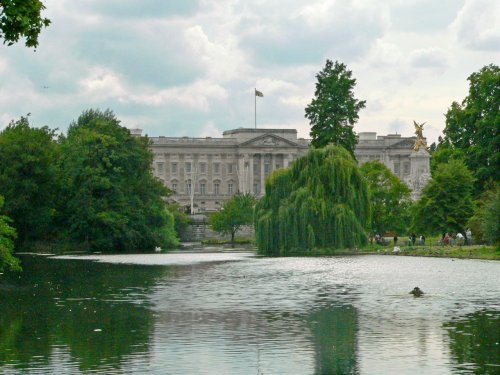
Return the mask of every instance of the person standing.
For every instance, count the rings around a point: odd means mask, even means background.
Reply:
[[[468,246],[472,245],[472,233],[470,228],[467,228],[466,231],[466,243]]]
[[[397,234],[395,234],[393,239],[394,241],[394,246],[397,246],[398,239]]]
[[[415,245],[416,239],[416,235],[417,234],[413,233],[411,235],[411,241],[413,246]]]

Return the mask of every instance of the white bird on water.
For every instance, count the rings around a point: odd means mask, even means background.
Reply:
[[[155,252],[161,252],[162,249],[160,248],[162,247],[156,246],[155,248]]]

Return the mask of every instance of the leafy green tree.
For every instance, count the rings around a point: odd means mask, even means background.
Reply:
[[[370,221],[370,207],[368,185],[360,173],[357,163],[347,150],[339,146],[331,145],[323,148],[313,148],[304,156],[296,160],[290,168],[277,170],[270,175],[266,182],[266,194],[257,204],[255,210],[255,222],[256,240],[259,252],[267,255],[284,256],[295,253],[331,252],[335,249],[353,248],[367,243],[366,231]]]
[[[353,126],[359,117],[358,114],[359,110],[365,107],[366,102],[357,100],[354,96],[354,88],[356,83],[356,79],[352,78],[352,72],[347,69],[346,65],[335,61],[327,60],[324,69],[316,75],[317,81],[316,85],[315,96],[309,105],[305,108],[305,117],[310,121],[311,127],[310,135],[312,138],[311,144],[316,148],[320,148],[330,144],[340,145],[346,149],[354,156],[354,149],[357,143],[357,138],[353,130]]]
[[[448,144],[453,149],[457,149],[463,152],[466,164],[473,173],[476,179],[476,193],[480,193],[486,189],[490,180],[498,182],[500,178],[500,130],[500,116],[499,112],[500,94],[500,67],[490,64],[469,76],[469,94],[461,103],[453,102],[446,114],[446,125],[444,131],[445,136],[442,143]]]
[[[473,216],[468,222],[468,226],[472,228],[473,234],[477,242],[486,242],[492,244],[500,244],[500,186],[496,185],[495,187],[483,193],[479,202],[478,207]]]
[[[361,173],[367,180],[370,192],[370,201],[372,210],[371,229],[376,233],[383,234],[388,231],[394,231],[398,233],[406,232],[410,225],[411,218],[410,209],[412,202],[410,198],[410,188],[395,175],[381,162],[375,160],[363,164],[360,168]]]
[[[19,260],[12,255],[14,248],[14,240],[16,236],[16,232],[14,228],[10,226],[11,219],[4,215],[0,215],[0,271],[3,271],[4,269],[15,270],[20,270]],[[4,199],[0,194],[0,211],[2,208],[4,203]]]
[[[50,20],[41,16],[41,12],[46,8],[40,0],[0,0],[0,36],[9,46],[18,42],[20,38],[26,37],[25,45],[28,47],[38,47],[38,38],[42,28],[49,26]]]
[[[421,199],[417,202],[413,219],[413,226],[416,231],[432,234],[441,234],[445,232],[464,232],[465,227],[468,220],[472,215],[474,210],[473,191],[474,177],[462,160],[451,160],[447,163],[438,165],[432,179],[423,190]]]
[[[56,205],[55,201],[59,190],[59,172],[57,168],[58,146],[54,139],[55,133],[46,127],[38,128],[30,127],[28,117],[22,117],[17,121],[12,121],[0,134],[0,192],[5,198],[6,202],[4,210],[6,214],[13,219],[18,235],[18,243],[21,244],[27,241],[47,238],[50,234]]]
[[[224,203],[221,210],[212,215],[210,222],[213,229],[218,232],[231,235],[231,243],[234,247],[235,236],[236,232],[242,227],[240,226],[251,224],[253,220],[253,216],[255,201],[255,199],[252,195],[248,194],[236,194],[229,200]]]
[[[169,212],[163,199],[171,192],[152,175],[151,166],[153,155],[149,148],[149,139],[130,136],[129,130],[121,126],[112,111],[87,110],[69,126],[67,137],[61,138],[61,167],[64,184],[59,222],[67,240],[77,244],[82,244],[90,250],[107,251],[146,251],[158,246],[166,248],[174,246],[179,242],[175,236],[173,215]]]

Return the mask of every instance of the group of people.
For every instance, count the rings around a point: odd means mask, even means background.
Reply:
[[[472,233],[470,228],[467,228],[465,232],[465,237],[462,233],[458,232],[453,234],[447,232],[443,235],[442,240],[442,244],[446,246],[450,245],[451,246],[455,245],[455,244],[459,246],[468,245],[472,245]]]
[[[417,244],[417,235],[414,233],[413,233],[409,236],[408,241],[408,245],[413,245]],[[424,235],[420,235],[418,238],[418,245],[425,245],[425,241],[426,239]],[[393,236],[394,245],[396,246],[398,242],[398,238],[397,234]]]

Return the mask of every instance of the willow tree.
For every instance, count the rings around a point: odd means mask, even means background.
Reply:
[[[266,194],[256,205],[255,219],[256,241],[260,253],[268,255],[281,256],[300,253],[304,254],[315,253],[320,249],[322,253],[330,252],[334,249],[352,248],[365,244],[367,240],[365,230],[369,223],[370,215],[368,189],[365,179],[361,176],[356,162],[347,150],[339,146],[331,145],[320,149],[311,149],[307,155],[296,160],[290,168],[275,171],[266,182]]]

